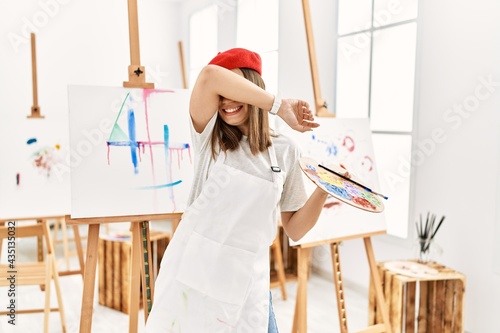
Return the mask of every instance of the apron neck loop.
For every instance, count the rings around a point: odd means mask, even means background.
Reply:
[[[281,174],[281,169],[278,164],[276,155],[275,150],[273,145],[272,145],[268,147],[268,151],[270,158],[271,164],[270,168],[272,172],[273,182],[276,183],[278,177],[277,176],[280,172]]]

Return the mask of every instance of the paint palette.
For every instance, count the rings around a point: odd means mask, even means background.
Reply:
[[[378,213],[384,211],[384,205],[379,196],[359,185],[358,181],[344,178],[336,173],[342,174],[340,167],[330,166],[326,169],[320,166],[314,159],[306,157],[302,157],[299,162],[302,170],[313,183],[321,189],[337,199],[358,208],[366,211]]]
[[[426,265],[415,262],[409,261],[391,261],[384,264],[385,268],[394,272],[398,274],[415,277],[424,278],[434,277],[440,273],[435,269]]]

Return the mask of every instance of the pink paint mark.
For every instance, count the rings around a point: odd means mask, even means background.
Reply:
[[[178,167],[180,170],[181,164],[182,159],[183,161],[183,150],[186,148],[169,148],[170,153],[171,152],[175,152],[177,156],[177,161]],[[171,162],[172,164],[172,160],[171,158]]]
[[[148,104],[149,96],[156,91],[154,90],[156,89],[143,89],[143,97],[145,112],[146,131],[147,133],[147,143],[151,143],[151,138],[149,124]],[[151,144],[149,144],[150,156],[152,173],[153,177],[153,184],[157,184],[156,183],[154,168],[154,160],[152,148]]]
[[[149,115],[148,108],[149,96],[155,93],[170,93],[175,92],[171,90],[149,89],[143,89],[143,99],[144,103],[145,117],[147,137],[147,142],[143,145],[147,144],[149,146],[151,165],[152,178],[153,184],[156,184],[156,178],[154,166],[154,162],[151,137],[149,123]],[[157,194],[154,190],[154,201],[156,206],[157,201]],[[174,205],[174,209],[176,209],[176,204],[174,199],[173,201]],[[156,210],[159,207],[155,207]],[[172,177],[169,178],[172,179]],[[169,190],[172,191],[172,189]]]
[[[353,138],[349,136],[346,136],[343,141],[343,145],[349,152],[353,152],[355,148],[355,142]]]
[[[107,157],[108,165],[110,165],[110,146],[108,142],[107,144]]]
[[[363,159],[364,159],[361,163],[363,167],[365,167],[370,173],[373,169],[373,160],[368,156],[364,156]]]
[[[145,113],[145,117],[147,137],[147,142],[141,142],[142,146],[148,145],[150,153],[151,167],[153,178],[153,183],[156,184],[156,180],[154,166],[154,160],[152,148],[152,144],[164,144],[157,142],[152,142],[151,137],[149,123],[149,117],[148,108],[149,96],[156,93],[173,93],[173,90],[157,89],[143,89],[143,97]],[[144,147],[143,150],[144,153]]]

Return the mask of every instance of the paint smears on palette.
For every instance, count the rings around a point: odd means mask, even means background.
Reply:
[[[317,162],[314,159],[306,157],[302,157],[299,162],[302,170],[313,183],[321,189],[339,200],[360,209],[371,212],[379,213],[384,210],[384,206],[379,196],[369,191],[350,180],[342,178],[342,177],[319,166]]]

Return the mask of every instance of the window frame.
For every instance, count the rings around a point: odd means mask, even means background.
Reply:
[[[403,20],[385,25],[375,26],[375,0],[371,0],[371,24],[369,28],[361,29],[357,31],[341,34],[338,33],[339,14],[339,0],[336,0],[335,7],[336,12],[335,19],[335,30],[333,36],[335,45],[333,54],[334,60],[333,72],[335,85],[334,84],[333,99],[334,100],[332,113],[337,116],[337,93],[339,42],[340,38],[356,35],[362,33],[369,36],[370,43],[369,58],[368,89],[368,94],[367,117],[370,118],[372,113],[371,105],[373,58],[373,49],[374,33],[380,30],[393,28],[411,23],[415,23],[416,27],[415,54],[413,92],[413,104],[412,125],[410,131],[374,130],[371,131],[373,135],[381,134],[386,135],[405,135],[409,136],[411,141],[410,148],[410,158],[411,172],[409,178],[409,184],[407,222],[406,236],[393,235],[388,233],[380,237],[385,241],[398,245],[407,245],[412,244],[412,240],[415,236],[414,224],[415,206],[415,187],[417,171],[413,162],[413,154],[417,149],[417,141],[418,117],[419,103],[418,99],[419,93],[419,75],[421,63],[420,51],[422,43],[421,40],[421,1],[417,1],[418,8],[417,9],[416,18]]]

